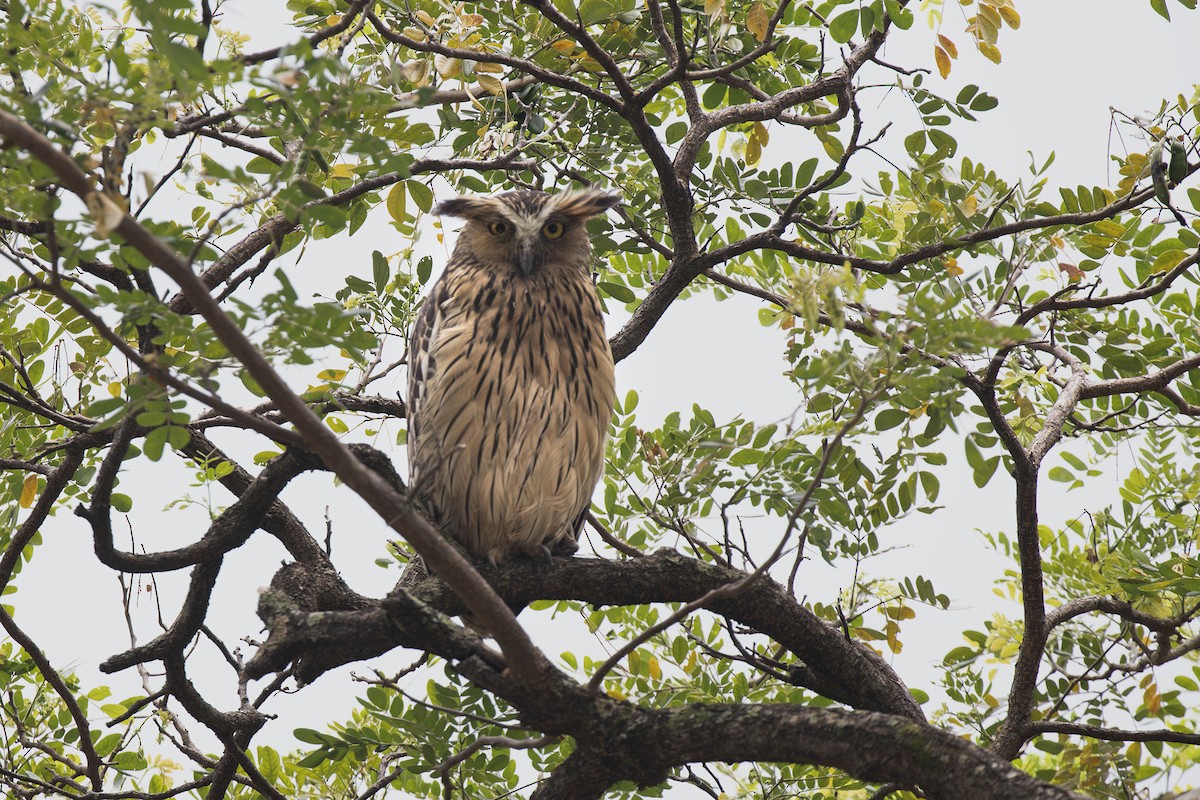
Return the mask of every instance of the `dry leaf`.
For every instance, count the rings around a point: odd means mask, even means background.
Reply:
[[[767,34],[769,19],[763,4],[757,0],[751,5],[746,17],[746,28],[754,35],[757,40],[761,42],[765,40]]]
[[[435,55],[434,64],[436,70],[441,77],[446,78],[451,78],[458,77],[462,74],[463,68],[463,63],[461,59],[439,55]]]
[[[1076,265],[1068,262],[1059,262],[1058,266],[1061,271],[1067,273],[1069,281],[1076,282],[1085,277],[1086,273]]]

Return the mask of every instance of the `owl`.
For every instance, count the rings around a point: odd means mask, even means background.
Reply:
[[[410,339],[408,437],[411,487],[434,522],[476,557],[498,565],[517,553],[536,558],[575,551],[577,535],[604,467],[604,444],[615,400],[614,365],[592,276],[590,243],[585,222],[620,202],[617,196],[597,189],[554,194],[518,190],[492,197],[458,196],[440,203],[435,212],[467,220],[452,255],[417,316]]]

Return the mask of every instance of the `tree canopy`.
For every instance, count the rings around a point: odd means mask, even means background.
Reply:
[[[1144,797],[1195,779],[1200,699],[1200,443],[1192,433],[1200,413],[1198,97],[1145,98],[1146,108],[1113,112],[1112,185],[1066,187],[1031,130],[1027,174],[999,174],[954,138],[1002,101],[975,84],[947,93],[945,79],[968,48],[1001,65],[1022,21],[1013,0],[530,0],[518,3],[364,0],[289,0],[290,37],[253,53],[221,0],[128,0],[121,6],[0,0],[0,503],[0,627],[0,786],[20,798],[419,797],[1007,798]],[[769,328],[783,358],[796,412],[787,419],[721,418],[684,396],[663,420],[639,421],[637,392],[620,391],[602,480],[579,557],[473,564],[412,506],[404,481],[406,331],[445,251],[435,196],[588,185],[619,190],[625,204],[592,228],[596,275],[618,363],[652,338],[688,336],[663,318],[673,304],[750,297],[759,319],[746,321],[715,302],[713,326]],[[887,560],[899,521],[915,518],[984,540],[1009,566],[977,577],[1005,598],[1002,613],[975,616],[931,676],[900,674],[891,658],[917,630],[945,626],[951,599],[926,576]],[[23,602],[32,566],[53,576],[61,600],[128,625],[128,641],[75,658],[139,689],[127,699],[84,681],[38,645],[63,614]],[[332,507],[365,501],[353,535],[372,539],[395,588],[375,598],[330,548],[350,533],[289,501],[303,485]],[[85,530],[97,561],[120,581],[120,599],[80,598],[52,530]],[[951,522],[938,494],[965,474],[1008,504],[1006,518]],[[359,703],[333,719],[304,703],[311,682],[354,663]],[[263,586],[256,611],[264,630],[219,618],[214,601],[233,584]],[[1049,525],[1046,504],[1104,480],[1120,489]],[[1153,0],[1127,12],[1193,19],[1194,0]],[[916,41],[927,59],[892,64],[887,42]],[[305,715],[293,738],[267,726],[281,708]],[[354,238],[371,237],[362,260],[335,257]],[[842,577],[831,591],[812,582],[821,563]],[[310,291],[314,273],[337,278],[333,292]],[[882,97],[911,110],[905,122],[882,111]],[[158,602],[148,616],[135,596],[152,588]],[[937,561],[934,543],[907,564]],[[492,638],[460,623],[467,612]]]

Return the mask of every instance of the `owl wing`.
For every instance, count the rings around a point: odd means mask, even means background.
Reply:
[[[444,313],[444,303],[448,297],[445,279],[439,279],[434,285],[414,321],[409,344],[408,419],[408,441],[413,444],[419,441],[422,414],[429,393],[428,384],[436,369],[433,352],[433,347]],[[420,465],[416,460],[410,460],[410,475],[414,480],[417,476]]]

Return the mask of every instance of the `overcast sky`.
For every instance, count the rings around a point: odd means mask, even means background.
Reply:
[[[1041,164],[1052,150],[1058,156],[1050,178],[1055,185],[1116,184],[1109,156],[1122,148],[1109,134],[1110,106],[1132,114],[1154,111],[1162,98],[1193,94],[1192,84],[1200,80],[1200,16],[1169,2],[1178,19],[1172,26],[1153,13],[1145,0],[1017,0],[1024,23],[1019,31],[1004,30],[1000,43],[1005,63],[995,66],[970,48],[956,1],[948,0],[944,31],[958,42],[961,53],[943,94],[953,97],[962,85],[973,82],[1000,99],[1000,106],[973,125],[954,125],[961,152],[1012,180],[1028,176],[1029,150]],[[791,414],[802,402],[780,374],[784,367],[780,332],[758,327],[755,303],[739,300],[723,304],[701,301],[676,304],[643,347],[618,366],[619,391],[638,389],[643,427],[655,426],[665,412],[699,403],[721,420],[739,414],[765,423]],[[1011,489],[1000,475],[986,493],[976,492],[966,476],[945,476],[942,500],[949,509],[936,517],[911,520],[898,527],[895,540],[913,546],[896,560],[898,570],[916,566],[954,600],[954,610],[942,615],[923,611],[897,664],[902,678],[925,689],[934,676],[930,665],[958,643],[962,628],[982,625],[981,612],[994,605],[989,586],[1005,565],[983,549],[975,528],[1011,525]],[[109,682],[118,698],[140,693],[134,673],[100,677],[96,662],[128,644],[117,615],[117,585],[111,572],[94,564],[88,530],[81,520],[61,513],[45,531],[49,543],[22,576],[15,601],[20,621],[59,666],[74,664],[87,685]],[[349,491],[330,492],[328,476],[308,476],[285,493],[313,531],[323,530],[324,496],[332,500],[336,562],[357,590],[378,595],[389,589],[397,574],[373,567],[387,532]],[[213,607],[221,628],[231,639],[258,633],[254,593],[271,575],[261,565],[280,561],[285,554],[266,537],[231,556]],[[295,746],[289,731],[303,723],[317,728],[348,715],[356,688],[341,676],[326,676],[300,698],[284,698],[269,711],[285,712],[262,736],[285,750]],[[347,269],[369,276],[371,249],[395,251],[401,244],[382,245],[370,235],[313,244],[297,272],[313,287],[333,291]],[[139,542],[154,550],[195,537],[203,530],[203,516],[158,510],[178,492],[178,484],[164,483],[157,499],[134,495],[140,510],[132,519]],[[224,5],[224,26],[253,33],[252,50],[289,41],[279,21],[288,18],[283,2],[232,0]],[[883,57],[892,64],[932,66],[932,32],[919,20],[909,32],[894,32]],[[1081,496],[1058,496],[1058,484],[1046,483],[1042,492],[1048,522],[1076,516],[1082,508]],[[904,110],[880,94],[881,107],[863,107],[868,132]],[[184,582],[172,575],[161,589],[169,620]],[[63,606],[62,562],[74,564],[73,605]],[[845,586],[845,577],[812,569],[811,580],[826,587]],[[767,158],[797,145],[780,132],[771,139]],[[897,144],[911,128],[912,118],[901,118],[889,135]],[[386,669],[396,668],[412,655],[399,652],[377,662]],[[164,461],[155,474],[180,478],[189,473]],[[142,593],[141,616],[152,620],[151,593]],[[378,237],[396,236],[376,212]],[[542,641],[561,635],[558,625],[538,630]],[[230,690],[215,701],[226,708],[235,700]],[[877,69],[871,80],[888,81],[888,73]],[[937,92],[942,80],[933,76],[930,87]],[[564,648],[555,640],[552,656]]]

